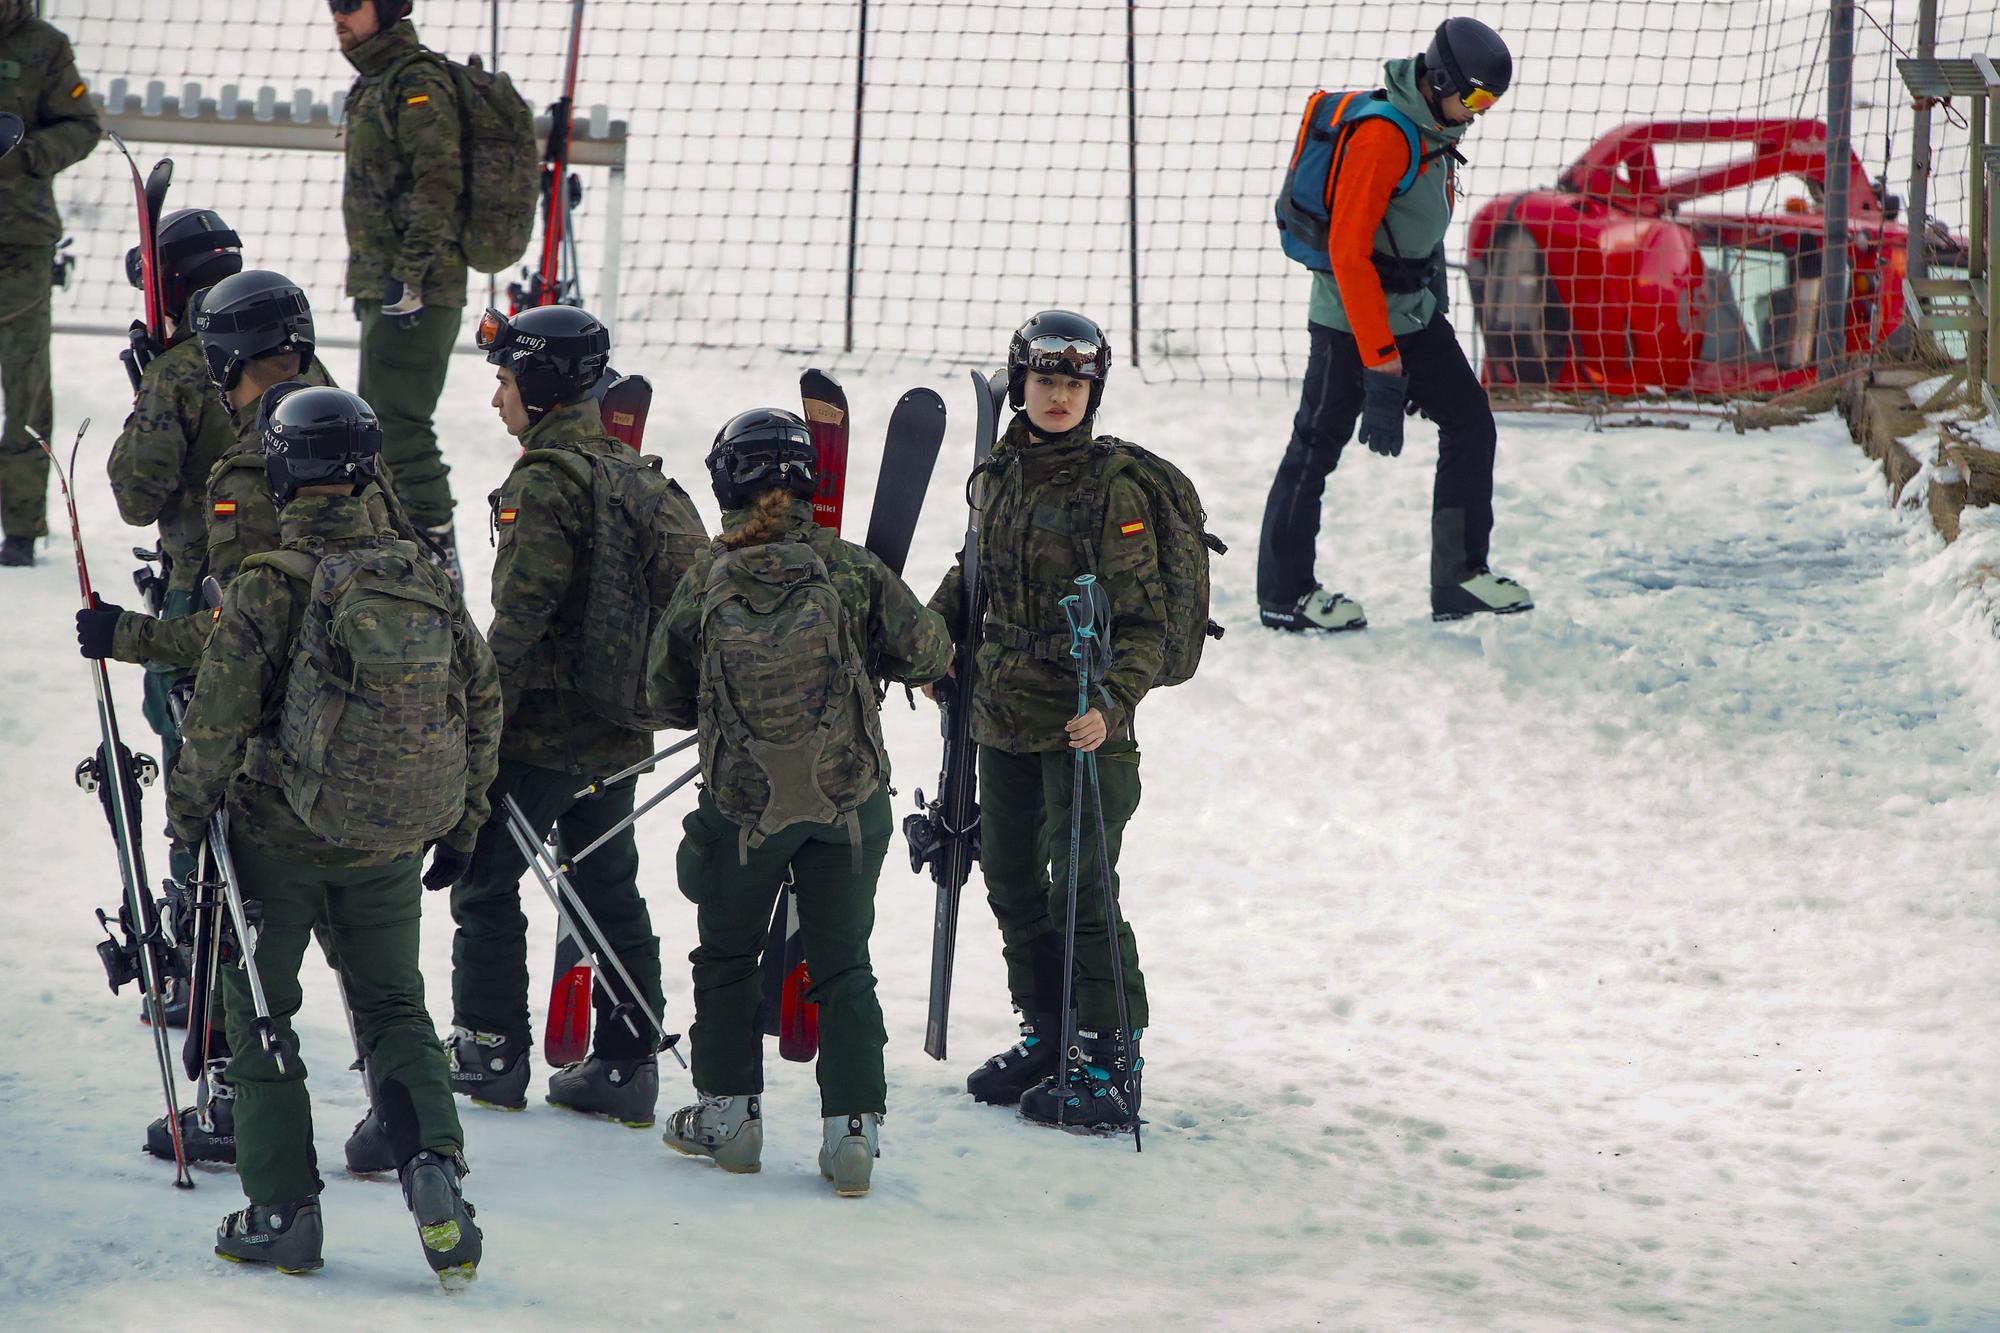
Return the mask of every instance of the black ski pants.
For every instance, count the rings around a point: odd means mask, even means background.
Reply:
[[[1441,312],[1422,330],[1396,338],[1408,380],[1408,395],[1439,427],[1439,447],[1433,494],[1431,586],[1455,586],[1486,565],[1493,519],[1492,490],[1497,433],[1490,404],[1447,319]],[[1272,483],[1263,520],[1257,574],[1259,601],[1268,606],[1288,607],[1316,586],[1314,564],[1325,482],[1352,436],[1362,405],[1362,362],[1352,334],[1310,322],[1310,353],[1291,437]]]

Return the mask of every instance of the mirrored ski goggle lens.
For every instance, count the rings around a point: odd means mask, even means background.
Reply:
[[[369,4],[370,0],[328,0],[328,10],[335,15],[346,15],[354,13],[361,9],[365,3]]]
[[[512,328],[507,318],[494,308],[488,307],[481,316],[475,331],[476,346],[482,351],[489,350],[502,342]]]
[[[1027,351],[1028,366],[1033,370],[1058,372],[1081,378],[1094,378],[1101,349],[1098,343],[1087,339],[1055,336],[1044,336],[1030,340]]]
[[[1466,110],[1474,114],[1479,114],[1490,108],[1497,102],[1499,95],[1487,89],[1475,87],[1464,94],[1461,100]]]

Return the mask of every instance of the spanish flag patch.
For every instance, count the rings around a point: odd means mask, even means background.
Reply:
[[[406,105],[413,106],[417,106],[427,104],[430,99],[429,95],[420,93],[411,96],[406,99]]]
[[[73,100],[81,99],[85,94],[87,90],[85,82],[79,81],[73,88],[70,95]]]
[[[231,517],[237,512],[237,501],[215,501],[212,508],[212,517]]]
[[[1135,520],[1121,524],[1120,529],[1121,534],[1128,537],[1145,533],[1146,526],[1143,521]]]
[[[516,520],[518,511],[513,508],[500,508],[497,513],[497,523],[502,524],[513,524]]]

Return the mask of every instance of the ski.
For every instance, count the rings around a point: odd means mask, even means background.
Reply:
[[[584,0],[572,0],[569,45],[562,97],[549,108],[550,129],[543,157],[543,238],[539,268],[532,272],[523,269],[527,284],[509,284],[510,314],[517,314],[523,309],[553,304],[582,305],[582,295],[576,245],[571,225],[573,209],[581,202],[581,182],[571,171],[574,102],[583,25]]]
[[[844,389],[830,374],[811,368],[801,376],[800,387],[805,419],[815,448],[818,485],[812,501],[815,522],[838,533],[841,529],[844,489],[849,443],[849,415]]]
[[[135,393],[139,388],[144,367],[165,349],[164,312],[159,280],[156,227],[173,174],[173,159],[161,158],[149,174],[142,176],[137,160],[117,133],[107,135],[125,158],[131,173],[138,219],[139,242],[137,248],[143,296],[143,319],[133,323],[128,331],[128,345],[120,355]]]
[[[134,754],[123,742],[104,660],[90,662],[101,740],[99,750],[76,768],[78,785],[98,795],[109,821],[122,879],[123,901],[117,919],[122,938],[112,934],[109,915],[99,908],[96,916],[107,937],[97,947],[114,994],[130,981],[138,980],[143,986],[174,1150],[177,1188],[192,1188],[174,1079],[173,1059],[164,1018],[164,987],[177,961],[163,934],[156,905],[149,895],[143,852],[144,834],[140,785],[157,777],[158,765],[150,757]],[[67,469],[44,437],[34,434],[57,476],[68,512],[80,591],[85,607],[98,604],[89,575],[72,481],[82,438],[90,423],[87,418],[79,427]]]
[[[622,376],[608,370],[593,392],[598,399],[603,427],[607,434],[639,452],[643,452],[644,431],[653,391],[649,380],[643,376]]]
[[[926,387],[905,392],[890,417],[865,546],[900,576],[903,571],[946,430],[946,409],[942,398]]]
[[[593,974],[589,954],[581,937],[575,930],[567,914],[559,913],[553,980],[544,1038],[544,1056],[552,1070],[587,1059],[593,1014],[592,999]]]
[[[936,1061],[946,1059],[949,1008],[960,896],[979,853],[979,810],[976,798],[976,748],[970,740],[970,704],[984,608],[980,583],[979,540],[983,494],[979,479],[998,435],[1000,410],[1008,389],[1004,370],[990,377],[972,371],[977,412],[973,471],[967,490],[970,507],[961,556],[962,588],[958,622],[954,627],[954,677],[936,685],[943,739],[942,769],[936,798],[927,804],[920,789],[917,794],[918,811],[906,817],[903,825],[914,873],[928,867],[936,888],[929,1004],[924,1051]]]

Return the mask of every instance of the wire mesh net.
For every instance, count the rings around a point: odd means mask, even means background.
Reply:
[[[620,254],[606,255],[606,170],[583,168],[584,301],[604,297],[607,264],[616,269],[618,337],[653,352],[694,348],[991,362],[1027,311],[1059,304],[1094,314],[1148,380],[1285,380],[1303,369],[1308,275],[1280,252],[1272,207],[1308,93],[1380,83],[1383,60],[1417,53],[1447,10],[1369,4],[1159,0],[1065,4],[589,0],[577,97],[631,126]],[[1517,53],[1515,86],[1466,138],[1460,202],[1448,243],[1454,324],[1493,384],[1698,393],[1781,387],[1807,375],[1822,191],[1809,160],[1826,110],[1827,4],[1817,0],[1494,0],[1477,8]],[[352,78],[320,6],[245,21],[235,0],[181,0],[168,20],[143,0],[49,0],[46,16],[70,35],[93,85],[236,87],[325,101]],[[176,157],[175,203],[217,206],[244,237],[250,262],[287,271],[327,310],[344,304],[338,153],[146,144],[133,135],[136,155]],[[558,95],[567,39],[569,0],[419,0],[419,35],[451,57],[494,56],[538,108]],[[138,302],[122,280],[131,187],[117,154],[101,151],[60,178],[58,194],[80,264],[57,315],[70,325],[121,326]],[[1853,139],[1866,198],[1906,192],[1910,109],[1890,61],[1914,42],[1915,0],[1858,12]],[[1966,134],[1941,123],[1932,212],[1954,236],[1966,229]],[[1992,6],[1944,6],[1939,54],[1999,49]],[[1773,173],[1684,198],[1635,198],[1731,161],[1763,161]],[[1687,129],[1615,153],[1601,142],[1622,125],[1734,121],[1733,138]],[[1883,274],[1857,285],[1856,326],[1862,343],[1887,335]],[[1857,217],[1858,232],[1885,255],[1902,223]],[[1553,188],[1595,144],[1605,163]],[[1562,216],[1587,195],[1589,226]]]

